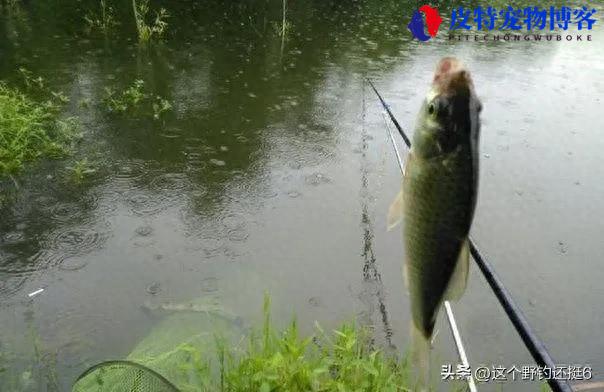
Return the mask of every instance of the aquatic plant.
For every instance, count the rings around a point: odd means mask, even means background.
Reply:
[[[68,103],[71,100],[61,91],[54,91],[49,88],[44,78],[40,76],[35,76],[31,71],[21,66],[18,70],[23,86],[27,91],[39,96],[48,98],[52,102],[56,104],[61,105]]]
[[[106,0],[100,0],[100,14],[98,14],[91,12],[84,17],[84,18],[88,25],[89,30],[98,30],[107,35],[112,29],[118,25],[118,22],[116,21],[114,11],[112,7],[107,5]]]
[[[76,134],[77,124],[74,118],[59,119],[62,97],[56,98],[50,97],[46,102],[39,102],[32,99],[18,90],[0,82],[0,130],[0,176],[11,176],[23,168],[26,162],[35,160],[41,157],[49,157],[54,158],[63,156],[67,154]]]
[[[78,102],[78,106],[83,109],[87,109],[90,108],[92,101],[90,98],[83,98]]]
[[[281,22],[273,22],[273,27],[276,33],[283,39],[286,37],[290,30],[292,25],[287,19],[287,0],[282,0],[282,18]]]
[[[6,7],[7,9],[11,9],[16,7],[19,5],[20,1],[21,0],[3,0],[1,1],[0,2],[0,8],[2,8]]]
[[[23,67],[18,68],[18,72],[21,77],[23,82],[28,89],[32,88],[36,88],[40,90],[45,90],[46,86],[45,79],[40,76],[36,76],[30,71]]]
[[[123,113],[136,108],[146,99],[147,95],[144,91],[144,80],[136,79],[133,84],[120,93],[109,87],[105,88],[105,96],[104,100],[109,110],[113,112]]]
[[[156,96],[155,101],[152,106],[153,110],[153,116],[156,120],[160,119],[163,113],[170,111],[172,107],[171,103],[167,100],[159,96]]]
[[[114,89],[109,87],[105,88],[105,94],[104,101],[109,111],[122,114],[128,112],[132,113],[139,112],[147,112],[152,109],[153,119],[160,119],[163,113],[170,111],[172,107],[171,103],[166,99],[157,95],[153,96],[146,92],[144,81],[137,78],[133,84],[121,92],[118,92]]]
[[[73,165],[66,168],[68,172],[68,177],[73,183],[79,184],[83,182],[89,175],[93,174],[97,171],[92,164],[85,158],[80,160],[75,161]]]
[[[147,43],[154,39],[160,39],[165,32],[168,26],[166,20],[169,16],[168,12],[163,7],[157,12],[155,14],[155,18],[150,25],[147,21],[150,9],[149,4],[149,0],[139,0],[139,2],[132,0],[133,9],[139,42],[143,43]]]

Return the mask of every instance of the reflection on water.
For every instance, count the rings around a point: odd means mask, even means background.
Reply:
[[[0,215],[0,348],[9,359],[11,373],[22,374],[32,356],[32,338],[21,331],[34,330],[57,370],[63,390],[86,365],[125,354],[154,323],[140,308],[152,295],[158,301],[182,301],[214,292],[243,318],[257,318],[264,289],[273,294],[277,319],[285,321],[295,312],[308,331],[315,319],[330,327],[357,314],[359,321],[373,328],[375,344],[403,351],[407,345],[408,305],[399,270],[402,254],[399,234],[384,232],[387,206],[400,187],[400,177],[384,128],[381,111],[362,79],[373,77],[403,125],[410,130],[437,60],[452,53],[468,62],[484,104],[481,190],[474,234],[558,361],[591,363],[596,379],[604,372],[603,344],[596,338],[604,316],[598,311],[603,275],[598,267],[600,222],[595,218],[602,207],[600,152],[604,147],[597,131],[603,126],[599,110],[604,89],[601,36],[598,24],[592,43],[480,42],[449,42],[445,36],[425,44],[412,41],[402,22],[412,11],[397,1],[291,3],[292,30],[283,47],[271,24],[280,17],[280,2],[182,2],[165,4],[172,16],[166,42],[141,50],[134,39],[128,4],[116,6],[121,24],[110,37],[85,34],[82,17],[96,2],[19,2],[0,17],[0,78],[15,83],[17,67],[25,67],[71,97],[67,114],[79,116],[85,136],[73,159],[84,157],[95,164],[96,174],[78,186],[65,181],[63,171],[70,161],[41,162],[18,177],[18,192],[11,181],[0,181],[0,188],[12,196]],[[528,364],[531,360],[478,273],[474,270],[465,299],[455,308],[472,363]],[[109,115],[101,103],[105,87],[124,88],[140,78],[153,93],[170,99],[174,110],[161,120]],[[441,363],[456,358],[448,335],[440,332],[434,354]],[[46,290],[30,302],[26,295],[42,286]]]

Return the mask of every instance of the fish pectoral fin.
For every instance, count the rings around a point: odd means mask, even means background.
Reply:
[[[464,293],[466,289],[469,273],[469,255],[470,257],[469,242],[467,238],[462,245],[453,273],[449,282],[445,296],[446,299],[455,301],[459,300]]]
[[[395,198],[389,208],[387,219],[387,230],[389,231],[396,227],[402,220],[403,212],[402,210],[403,206],[403,191],[401,190]]]

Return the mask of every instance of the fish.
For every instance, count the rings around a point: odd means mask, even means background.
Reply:
[[[438,62],[431,86],[420,108],[410,150],[405,163],[401,190],[390,207],[387,220],[389,230],[403,222],[404,263],[403,270],[404,280],[410,296],[412,327],[412,344],[420,351],[430,350],[430,343],[440,308],[445,300],[458,300],[463,294],[467,284],[469,269],[469,234],[475,211],[478,191],[480,116],[482,105],[476,94],[470,72],[460,61],[452,57],[445,57]]]
[[[154,303],[147,301],[140,306],[146,312],[150,312],[151,314],[164,313],[175,313],[182,312],[207,314],[226,319],[238,325],[244,324],[242,318],[227,310],[222,306],[217,298],[206,298],[202,297],[188,302],[172,302]]]

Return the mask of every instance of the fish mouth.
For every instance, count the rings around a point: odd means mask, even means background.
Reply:
[[[446,57],[441,59],[437,65],[433,81],[433,89],[438,95],[451,96],[469,96],[473,91],[473,83],[469,72],[463,63],[457,59],[452,57]]]

